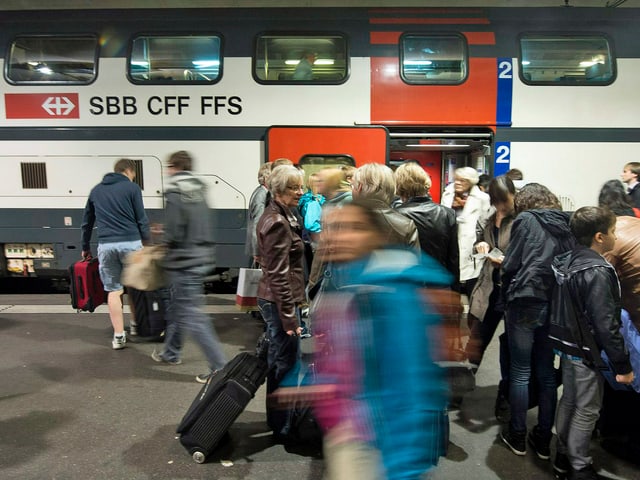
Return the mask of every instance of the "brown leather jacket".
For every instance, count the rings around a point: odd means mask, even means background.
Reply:
[[[627,310],[634,325],[640,330],[640,218],[625,216],[618,216],[616,223],[616,241],[613,249],[603,255],[613,265],[618,275],[621,287],[622,307]]]
[[[298,327],[298,320],[296,314],[295,306],[305,300],[304,288],[303,261],[304,246],[300,234],[301,230],[296,218],[287,207],[271,199],[260,219],[257,226],[258,247],[260,255],[260,262],[263,273],[259,284],[258,293],[259,298],[275,303],[285,331],[294,330]]]

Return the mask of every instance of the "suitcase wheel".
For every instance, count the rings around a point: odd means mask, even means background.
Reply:
[[[204,463],[206,458],[204,453],[200,451],[195,451],[192,455],[193,460],[197,463],[200,464]]]

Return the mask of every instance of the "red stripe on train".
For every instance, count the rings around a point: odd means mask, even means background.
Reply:
[[[404,32],[370,32],[370,43],[373,45],[396,45],[399,41],[399,37]],[[496,41],[494,32],[462,32],[465,36],[469,45],[495,45]]]
[[[370,24],[450,24],[454,25],[463,24],[490,24],[489,20],[485,18],[371,18],[369,21]]]

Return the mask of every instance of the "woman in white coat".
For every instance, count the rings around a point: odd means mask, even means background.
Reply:
[[[491,212],[491,208],[489,195],[481,191],[477,186],[479,175],[473,167],[461,167],[454,170],[454,182],[447,186],[442,197],[441,204],[454,209],[458,226],[458,233],[460,272],[461,293],[470,294],[483,264],[483,259],[473,258],[473,247],[477,240],[476,228],[483,228]]]

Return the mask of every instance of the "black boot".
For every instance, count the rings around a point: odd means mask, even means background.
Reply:
[[[513,453],[517,455],[522,456],[526,455],[526,430],[521,432],[517,432],[513,430],[508,426],[503,429],[500,435],[502,440],[510,449]]]
[[[550,431],[546,432],[541,430],[537,425],[529,434],[527,438],[529,445],[531,445],[539,458],[545,460],[550,459],[551,452],[550,451],[550,443],[552,436],[552,432]]]

